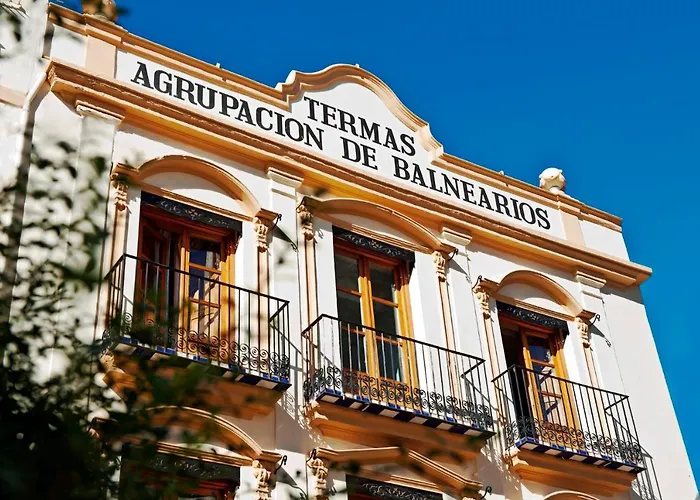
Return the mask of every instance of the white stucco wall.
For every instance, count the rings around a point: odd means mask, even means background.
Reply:
[[[628,261],[629,257],[622,233],[618,231],[608,228],[586,220],[581,220],[581,228],[584,238],[585,245],[590,248]]]

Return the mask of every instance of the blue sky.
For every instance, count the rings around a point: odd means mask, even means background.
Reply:
[[[654,275],[642,288],[659,351],[696,477],[700,478],[700,426],[694,425],[700,414],[699,385],[690,378],[698,374],[700,339],[690,314],[698,305],[693,284],[700,283],[698,243],[700,140],[700,2],[629,0],[606,2],[432,0],[428,2],[361,0],[346,2],[297,0],[289,2],[255,0],[215,2],[116,0],[131,12],[119,22],[131,32],[272,86],[285,79],[290,70],[315,71],[337,62],[359,64],[384,80],[410,109],[430,123],[432,132],[448,152],[534,184],[542,168],[553,164],[563,169],[568,181],[568,194],[624,218],[623,229],[632,260],[653,267]]]

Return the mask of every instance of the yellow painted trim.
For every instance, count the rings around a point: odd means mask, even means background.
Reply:
[[[4,86],[0,86],[0,102],[1,102],[17,107],[22,107],[26,98],[27,94]]]
[[[219,166],[200,158],[181,155],[169,155],[151,159],[136,167],[120,164],[116,165],[115,172],[133,179],[142,184],[149,176],[165,172],[178,172],[198,176],[220,187],[233,199],[241,202],[246,211],[245,215],[252,218],[262,209],[261,204],[249,189],[233,175]]]
[[[354,464],[365,465],[392,464],[401,465],[414,471],[419,475],[440,486],[459,493],[474,498],[483,487],[483,483],[469,479],[410,449],[396,446],[339,450],[324,448],[316,448],[316,457],[327,460],[331,466],[336,465]]]
[[[366,87],[380,97],[397,118],[417,134],[422,145],[431,153],[437,164],[450,170],[461,173],[468,171],[478,179],[553,207],[558,205],[569,206],[579,210],[583,217],[593,221],[620,227],[621,218],[589,206],[564,194],[555,195],[523,181],[496,172],[469,161],[444,153],[440,144],[430,133],[428,124],[411,112],[382,80],[368,71],[357,66],[342,64],[333,65],[314,73],[292,72],[288,81],[273,88],[134,35],[122,28],[93,16],[84,16],[52,3],[48,9],[53,18],[60,17],[64,27],[82,34],[86,33],[85,25],[89,24],[92,29],[90,33],[96,37],[95,31],[103,30],[105,39],[113,40],[117,34],[121,42],[121,49],[150,59],[196,77],[288,110],[290,105],[303,91],[320,89],[344,81],[352,81]]]
[[[239,154],[243,149],[247,156],[267,164],[271,162],[288,165],[304,174],[306,179],[334,189],[344,181],[343,190],[358,192],[364,199],[386,206],[402,207],[398,212],[408,215],[418,212],[418,218],[432,218],[439,227],[446,223],[454,227],[462,227],[480,243],[521,255],[525,252],[531,259],[572,272],[580,271],[603,276],[613,285],[626,286],[643,282],[652,273],[649,268],[582,247],[563,240],[487,218],[449,202],[436,201],[360,172],[351,172],[323,157],[289,146],[282,148],[273,141],[178,106],[115,81],[87,73],[82,69],[62,62],[52,61],[48,69],[51,90],[70,103],[79,95],[88,94],[113,106],[120,106],[128,116],[127,119],[146,129],[154,123],[158,133],[168,133],[181,141],[186,138],[201,148],[210,148],[220,154],[227,152]]]
[[[631,482],[636,478],[636,474],[615,470],[563,459],[559,457],[523,450],[515,449],[509,458],[509,468],[524,480],[528,480],[561,488],[575,488],[583,493],[610,496],[628,491],[631,486]]]

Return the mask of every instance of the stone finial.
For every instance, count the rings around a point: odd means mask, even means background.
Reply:
[[[117,210],[121,211],[125,210],[128,204],[128,185],[125,177],[116,173],[111,174],[110,178],[113,186],[115,189],[115,205]]]
[[[590,325],[588,321],[578,316],[574,319],[579,333],[582,344],[585,348],[590,348],[591,342]]]
[[[118,14],[117,4],[115,0],[83,0],[81,1],[84,14],[99,16],[111,22],[116,22]]]
[[[300,219],[302,232],[306,240],[310,240],[314,238],[313,223],[313,217],[312,213],[306,203],[302,203],[297,207],[296,211]]]
[[[258,500],[268,500],[270,499],[272,472],[267,468],[266,468],[262,462],[258,460],[254,460],[252,463],[254,478],[255,476],[257,482],[256,489],[258,496]]]
[[[555,167],[546,168],[539,176],[539,187],[548,191],[554,194],[559,194],[565,190],[566,180],[561,169]]]

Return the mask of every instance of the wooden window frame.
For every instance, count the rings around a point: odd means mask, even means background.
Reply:
[[[227,285],[235,284],[235,255],[239,234],[232,230],[214,227],[198,222],[175,216],[161,209],[147,205],[142,205],[139,221],[139,233],[138,256],[143,256],[144,234],[144,226],[156,224],[154,229],[164,229],[180,236],[179,249],[179,266],[175,269],[180,272],[179,293],[176,299],[179,313],[178,322],[178,330],[184,329],[189,332],[188,314],[190,298],[189,293],[190,267],[215,274],[220,277],[220,289],[219,304],[210,303],[202,299],[195,299],[194,303],[208,307],[218,307],[220,316],[219,339],[223,336],[230,337],[231,332],[235,330],[235,313],[232,318],[227,317],[230,307],[222,307],[227,303],[234,300]],[[190,263],[190,241],[192,237],[215,242],[220,244],[221,270]],[[170,263],[166,263],[165,267],[170,267]]]
[[[544,426],[554,426],[558,424],[546,420],[540,400],[540,394],[553,397],[561,397],[561,401],[568,426],[576,429],[580,428],[575,408],[575,400],[569,392],[568,384],[561,385],[561,395],[554,394],[539,390],[535,380],[534,367],[529,347],[528,336],[537,337],[548,340],[553,363],[536,362],[536,364],[554,368],[556,378],[568,381],[569,377],[563,353],[564,337],[563,332],[559,329],[545,327],[511,317],[503,314],[499,314],[499,325],[519,332],[522,348],[521,359],[527,374],[527,384],[533,412]]]
[[[340,287],[336,284],[336,290],[356,296],[360,298],[362,325],[374,329],[376,324],[373,305],[374,301],[397,308],[398,324],[398,335],[407,339],[413,339],[410,303],[408,291],[409,275],[408,263],[404,260],[389,257],[364,249],[338,238],[334,238],[334,255],[341,255],[355,260],[358,265],[358,291]],[[411,342],[404,341],[399,343],[403,355],[402,366],[403,373],[402,380],[397,380],[380,376],[379,362],[376,346],[377,336],[372,334],[373,342],[367,341],[367,332],[358,330],[355,334],[363,336],[365,341],[365,351],[367,367],[367,374],[378,379],[386,380],[392,383],[410,384],[414,387],[418,387],[418,375],[414,350]],[[371,287],[370,270],[370,263],[375,263],[392,269],[394,274],[394,284],[396,288],[396,303],[380,297],[374,297]]]

